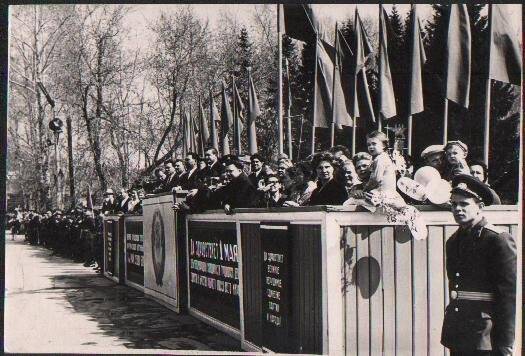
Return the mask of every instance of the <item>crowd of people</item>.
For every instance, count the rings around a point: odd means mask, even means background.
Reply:
[[[39,245],[51,250],[54,254],[73,259],[78,262],[83,262],[85,267],[90,266],[100,272],[103,264],[103,213],[99,210],[93,210],[79,207],[65,212],[60,210],[48,211],[41,213],[31,210],[23,210],[16,207],[15,212],[7,214],[7,226],[11,231],[11,237],[14,241],[16,235],[21,234],[25,235],[25,241],[32,245]]]
[[[231,213],[233,209],[254,207],[265,208],[323,205],[378,205],[378,201],[388,201],[391,206],[419,203],[399,189],[397,182],[401,177],[412,177],[414,172],[411,159],[405,156],[401,163],[389,147],[387,136],[378,130],[367,134],[367,152],[359,152],[352,156],[346,146],[334,146],[330,150],[318,153],[299,162],[293,162],[283,153],[270,162],[258,153],[248,156],[226,155],[220,158],[216,149],[210,147],[202,158],[190,151],[183,159],[168,160],[155,169],[153,179],[147,179],[129,189],[120,189],[117,195],[111,188],[105,191],[101,206],[95,208],[79,207],[64,213],[59,210],[42,213],[18,210],[8,216],[8,222],[13,234],[24,233],[29,243],[42,245],[77,259],[82,258],[89,264],[101,264],[102,217],[111,213],[142,214],[142,200],[149,195],[179,191],[187,191],[186,199],[174,205],[174,209],[191,212],[218,209]],[[487,166],[481,161],[468,159],[468,146],[460,141],[451,141],[444,145],[431,145],[420,153],[421,165],[434,168],[444,180],[450,181],[458,174],[468,174],[485,184],[492,193],[494,204],[501,204],[497,193],[487,184]]]
[[[302,161],[294,163],[284,154],[269,162],[257,153],[247,157],[228,155],[219,158],[217,150],[213,148],[206,150],[204,158],[190,151],[184,159],[169,160],[155,170],[155,179],[144,186],[147,194],[169,192],[180,190],[188,191],[186,201],[175,204],[174,209],[178,210],[199,211],[214,209],[224,209],[229,212],[236,208],[261,207],[259,208],[323,205],[348,205],[364,203],[374,203],[380,197],[395,204],[418,203],[398,188],[397,182],[400,177],[412,177],[414,170],[410,157],[406,157],[401,165],[389,149],[387,136],[383,132],[375,131],[367,135],[367,152],[358,152],[353,157],[345,146],[334,146],[330,150],[318,153]],[[433,145],[426,148],[421,154],[422,166],[433,167],[442,178],[450,182],[454,176],[461,174],[469,174],[487,185],[487,167],[482,161],[468,160],[468,146],[460,141],[451,141],[444,145]],[[492,189],[495,204],[501,203],[497,193]]]

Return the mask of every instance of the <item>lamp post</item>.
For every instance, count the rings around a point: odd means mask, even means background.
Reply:
[[[63,209],[63,184],[64,175],[61,169],[60,164],[59,150],[58,147],[59,143],[60,135],[63,131],[63,123],[61,119],[54,117],[49,123],[49,128],[53,133],[54,137],[55,155],[55,171],[56,193],[56,200],[58,209]]]

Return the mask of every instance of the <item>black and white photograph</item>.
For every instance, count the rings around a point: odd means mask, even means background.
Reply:
[[[96,3],[27,1],[1,6],[0,93],[1,162],[0,167],[0,227],[3,234],[3,352],[10,354],[273,354],[384,356],[522,356],[523,286],[522,246],[523,216],[523,36],[521,3],[219,3]]]

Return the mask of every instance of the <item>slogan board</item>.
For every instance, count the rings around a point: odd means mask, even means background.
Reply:
[[[144,283],[144,244],[143,225],[142,221],[138,221],[125,221],[125,237],[126,259],[126,278],[127,280],[142,286]]]
[[[291,289],[290,281],[291,251],[290,246],[291,242],[288,224],[278,223],[261,223],[260,226],[262,259],[262,313],[263,347],[275,352],[285,353],[291,352],[290,337],[290,304],[291,299],[290,295]]]
[[[104,229],[105,237],[104,241],[105,249],[105,272],[113,276],[115,273],[115,268],[116,258],[116,243],[117,243],[116,239],[118,238],[115,234],[115,222],[111,220],[105,220],[105,225]]]
[[[239,329],[240,325],[238,252],[236,230],[236,224],[232,222],[208,222],[188,221],[188,244],[189,266],[188,274],[190,290],[190,307],[195,309],[232,327]]]

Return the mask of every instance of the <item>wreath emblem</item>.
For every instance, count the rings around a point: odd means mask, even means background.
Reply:
[[[158,286],[162,286],[163,282],[163,278],[165,265],[165,236],[163,219],[159,209],[154,212],[153,218],[151,235],[152,237],[152,259],[156,282]]]

